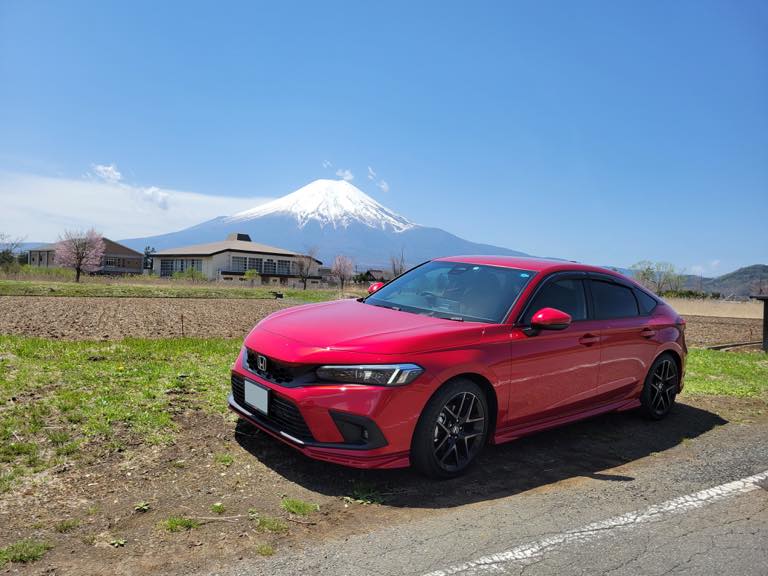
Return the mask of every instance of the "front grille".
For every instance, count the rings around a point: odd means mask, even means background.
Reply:
[[[264,356],[253,350],[247,349],[245,360],[247,369],[253,372],[269,382],[281,385],[287,385],[303,383],[313,379],[314,371],[314,366],[303,364],[286,363],[270,357]],[[264,368],[259,368],[259,364],[258,360],[261,355]]]
[[[231,377],[232,391],[233,396],[234,400],[237,404],[241,406],[245,406],[244,391],[244,379],[241,377],[233,373]]]
[[[269,395],[268,416],[256,410],[249,411],[255,420],[277,431],[281,431],[304,442],[313,442],[314,438],[299,409],[292,401],[284,397],[278,395],[271,389]],[[233,398],[238,405],[249,408],[245,402],[244,379],[240,376],[233,373],[231,378]]]
[[[297,407],[293,402],[285,398],[273,394],[270,395],[269,410],[269,419],[275,424],[277,428],[303,441],[313,441],[314,439],[305,421]]]

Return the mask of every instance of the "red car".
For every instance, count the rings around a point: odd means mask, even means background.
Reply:
[[[606,412],[639,408],[652,420],[666,417],[682,387],[686,353],[683,320],[670,306],[634,282],[610,270],[555,260],[485,256],[439,258],[423,264],[382,286],[373,284],[369,297],[307,305],[282,310],[264,319],[250,332],[232,369],[229,407],[252,424],[311,457],[358,468],[393,468],[411,465],[432,477],[453,477],[465,471],[486,443],[498,444],[538,431]]]

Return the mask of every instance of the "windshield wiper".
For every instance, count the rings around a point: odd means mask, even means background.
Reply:
[[[393,305],[392,306],[373,302],[368,302],[366,301],[365,303],[378,307],[380,307],[397,311],[401,311],[401,308],[398,307]]]

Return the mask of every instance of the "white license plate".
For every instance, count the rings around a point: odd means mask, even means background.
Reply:
[[[245,401],[247,404],[265,414],[268,414],[268,405],[269,391],[265,388],[245,379],[244,387],[245,397]]]

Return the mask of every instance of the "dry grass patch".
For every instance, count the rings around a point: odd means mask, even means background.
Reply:
[[[669,304],[679,313],[683,315],[735,318],[746,318],[761,319],[763,316],[763,306],[762,302],[752,300],[748,301],[728,301],[709,299],[665,298],[665,301]]]

